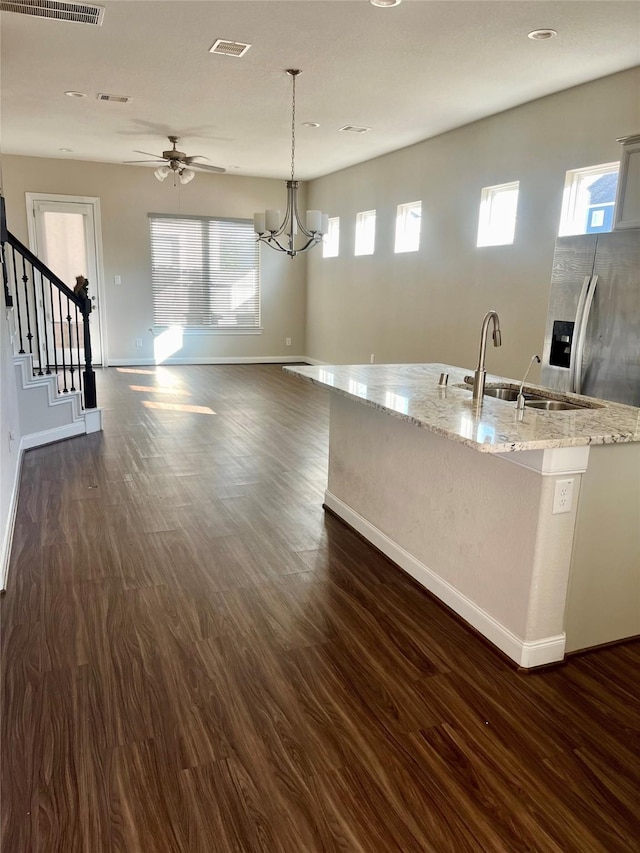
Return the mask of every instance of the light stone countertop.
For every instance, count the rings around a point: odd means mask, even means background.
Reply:
[[[550,411],[526,408],[523,421],[517,421],[515,402],[509,402],[486,396],[478,409],[472,398],[471,390],[461,386],[465,376],[473,374],[473,370],[442,364],[379,364],[361,365],[284,366],[285,372],[425,429],[466,445],[481,452],[502,453],[518,451],[603,444],[640,442],[640,408],[571,394],[563,394],[527,383],[524,391],[543,392],[545,397],[588,404],[589,408],[560,411]],[[519,381],[487,374],[486,388],[497,382],[519,389]],[[449,374],[448,384],[445,389],[437,386],[441,372]]]

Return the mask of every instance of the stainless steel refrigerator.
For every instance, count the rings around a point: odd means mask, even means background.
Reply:
[[[558,238],[554,255],[549,306],[542,362],[542,384],[555,390],[569,391],[640,407],[640,228],[605,233]]]

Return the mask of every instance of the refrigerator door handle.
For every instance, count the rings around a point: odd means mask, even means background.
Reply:
[[[575,393],[581,394],[582,380],[582,368],[583,354],[589,317],[596,289],[598,279],[598,275],[594,275],[591,280],[591,285],[588,290],[584,303],[580,324],[576,349],[574,378],[575,380]]]
[[[577,383],[576,376],[579,369],[581,372],[581,352],[579,357],[578,352],[582,330],[582,323],[589,285],[591,281],[591,276],[585,276],[583,282],[577,305],[576,316],[574,327],[574,344],[571,349],[569,372],[569,391],[577,393],[576,387]]]

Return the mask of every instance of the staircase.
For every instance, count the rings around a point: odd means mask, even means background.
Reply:
[[[89,321],[91,302],[83,288],[72,290],[8,231],[0,235],[0,255],[6,307],[11,316],[11,331],[22,450],[102,429],[101,410],[97,407],[95,377],[91,361],[91,345]]]

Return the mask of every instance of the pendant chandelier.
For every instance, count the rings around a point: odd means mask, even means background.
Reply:
[[[296,98],[295,94],[296,78],[301,72],[297,69],[287,69],[286,73],[292,77],[291,165],[291,179],[286,181],[287,193],[287,203],[284,219],[280,222],[280,210],[270,210],[254,214],[254,227],[260,241],[278,251],[285,252],[292,258],[301,253],[322,242],[323,236],[328,232],[328,215],[316,210],[307,210],[305,222],[301,220],[297,205],[297,193],[300,182],[295,179],[295,114]],[[305,242],[295,247],[295,239],[299,233]]]

